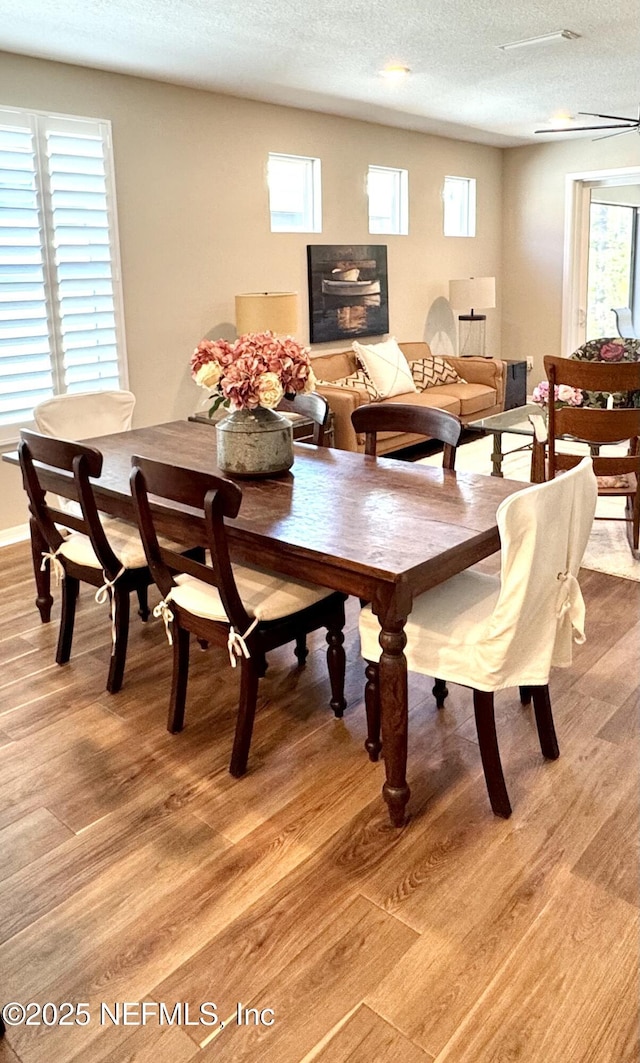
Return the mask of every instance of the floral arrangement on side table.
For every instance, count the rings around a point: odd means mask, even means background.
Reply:
[[[315,390],[316,379],[310,363],[309,350],[291,337],[277,337],[271,331],[260,333],[250,333],[240,336],[233,344],[223,340],[201,340],[191,356],[191,374],[197,384],[209,390],[212,403],[209,412],[210,418],[222,404],[236,410],[275,409],[284,396],[290,397],[301,392],[308,393]]]
[[[556,407],[569,406],[577,407],[583,405],[583,394],[581,389],[574,388],[568,385],[560,384],[555,386],[554,393],[554,399]],[[533,402],[545,407],[549,405],[549,382],[543,379],[534,389],[532,395]]]

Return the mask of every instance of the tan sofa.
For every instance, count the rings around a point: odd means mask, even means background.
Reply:
[[[499,360],[472,357],[460,358],[448,356],[447,360],[466,382],[432,387],[423,392],[411,392],[382,400],[386,403],[410,403],[440,408],[459,416],[463,423],[503,411],[505,386],[504,364]],[[343,450],[364,451],[364,435],[356,435],[351,422],[351,412],[368,399],[357,389],[338,385],[333,387],[330,382],[351,375],[358,367],[355,354],[351,349],[324,352],[312,358],[313,369],[319,382],[317,390],[327,399],[334,415],[334,446]],[[382,454],[421,442],[424,437],[402,433],[379,433],[377,451]],[[430,356],[430,348],[426,342],[409,342],[398,344],[409,362]]]

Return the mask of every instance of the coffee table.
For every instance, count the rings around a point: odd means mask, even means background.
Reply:
[[[542,408],[535,404],[528,404],[523,406],[466,423],[465,428],[483,433],[488,432],[493,434],[492,466],[492,476],[502,477],[502,463],[505,453],[514,453],[524,450],[532,450],[531,483],[538,483],[544,481],[544,439],[537,439],[531,415],[544,427],[545,419]],[[502,448],[502,435],[505,433],[527,437],[529,441],[506,452]]]

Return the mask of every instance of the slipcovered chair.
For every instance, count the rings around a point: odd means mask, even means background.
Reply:
[[[132,392],[123,390],[110,390],[94,392],[69,393],[44,400],[34,408],[34,422],[39,433],[65,439],[80,440],[130,430],[136,399]]]
[[[77,441],[93,437],[131,430],[136,397],[132,392],[120,390],[68,393],[44,400],[34,408],[33,417],[38,433],[52,437]],[[80,516],[80,509],[77,503],[60,496],[54,496],[57,509]]]
[[[97,449],[83,444],[22,430],[19,454],[24,486],[30,502],[30,524],[35,524],[48,549],[43,555],[42,565],[50,564],[62,586],[62,604],[56,663],[62,665],[70,659],[77,599],[80,580],[98,588],[97,601],[111,600],[112,649],[106,689],[113,694],[121,688],[127,650],[130,592],[137,591],[142,619],[148,618],[147,587],[152,581],[137,528],[120,519],[100,518],[89,477],[99,477],[102,470],[102,455]],[[61,469],[71,474],[74,483],[75,505],[80,515],[56,506],[54,496],[50,500],[41,481],[40,465]]]
[[[246,770],[257,700],[258,682],[266,668],[265,653],[320,628],[327,628],[327,657],[332,695],[330,704],[337,716],[342,716],[345,707],[344,594],[250,566],[231,565],[224,520],[237,517],[242,497],[241,487],[227,479],[139,457],[132,457],[131,488],[141,536],[152,575],[164,599],[153,613],[163,616],[169,641],[173,648],[173,673],[168,723],[171,734],[183,730],[189,663],[190,632],[198,639],[227,647],[233,667],[240,661],[240,699],[230,769],[231,774],[239,778]],[[155,515],[149,503],[149,496],[204,511],[211,565],[188,559],[161,544],[155,526]]]
[[[416,598],[406,624],[408,669],[471,687],[482,763],[493,813],[506,819],[512,812],[502,770],[494,718],[494,691],[519,685],[527,702],[532,695],[542,755],[555,760],[559,754],[551,709],[548,684],[551,666],[569,666],[572,658],[572,642],[584,642],[585,606],[576,576],[588,539],[595,509],[597,489],[591,458],[586,458],[562,478],[526,487],[503,501],[498,508],[497,519],[502,551],[500,576],[492,576],[470,569],[451,578]],[[368,605],[360,613],[361,654],[370,663],[367,705],[369,739],[380,751],[378,666],[380,624]]]

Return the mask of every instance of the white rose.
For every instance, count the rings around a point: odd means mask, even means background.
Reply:
[[[283,388],[276,373],[270,372],[265,372],[258,377],[257,386],[260,406],[271,409],[277,407],[284,394]]]
[[[310,367],[308,377],[304,384],[303,393],[307,394],[316,391],[317,381],[314,371]]]
[[[215,388],[218,384],[222,375],[222,370],[220,366],[216,361],[204,363],[197,371],[194,378],[197,384],[205,388]]]

